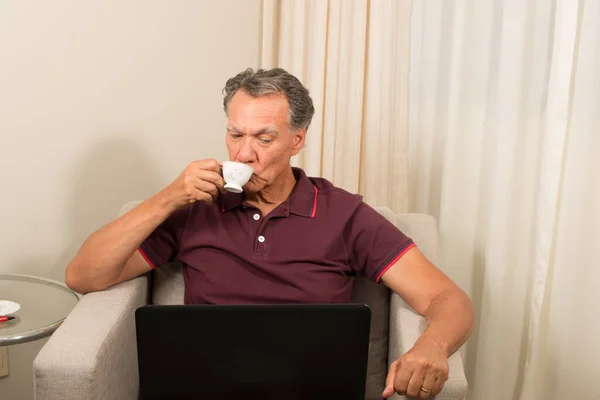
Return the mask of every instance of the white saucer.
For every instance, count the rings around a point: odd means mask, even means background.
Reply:
[[[0,300],[0,316],[4,316],[12,314],[16,312],[20,309],[20,305],[17,303],[11,301],[5,300]]]

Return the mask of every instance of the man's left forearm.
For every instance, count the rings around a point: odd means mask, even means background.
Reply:
[[[426,311],[425,316],[427,323],[427,328],[417,341],[416,346],[436,346],[449,357],[465,343],[471,333],[473,325],[474,315],[473,305],[467,295],[461,290],[457,288],[443,291],[434,297]]]

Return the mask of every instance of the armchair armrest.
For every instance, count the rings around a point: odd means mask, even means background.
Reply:
[[[426,323],[424,318],[413,310],[401,297],[393,292],[391,301],[390,314],[389,353],[390,363],[398,358],[412,348],[426,327]],[[464,371],[462,360],[459,352],[455,352],[449,359],[449,377],[441,393],[436,396],[436,400],[465,400],[468,387]],[[404,399],[408,397],[396,395],[391,398],[395,400]]]
[[[148,274],[132,280],[127,281],[101,292],[90,293],[84,296],[61,325],[50,338],[34,360],[34,370],[35,396],[37,400],[52,400],[67,399],[96,400],[117,399],[121,400],[138,399],[138,377],[134,311],[148,301]]]

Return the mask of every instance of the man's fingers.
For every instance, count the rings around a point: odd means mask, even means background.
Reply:
[[[401,394],[408,393],[407,391],[409,386],[409,382],[410,382],[413,375],[413,370],[405,363],[403,363],[401,358],[398,367],[398,371],[396,372],[395,387],[396,392]]]
[[[437,376],[430,371],[425,371],[422,385],[419,389],[419,394],[418,392],[419,397],[425,399],[434,394],[434,389],[436,388],[436,384]]]
[[[210,193],[198,190],[195,197],[196,201],[202,201],[206,203],[207,204],[211,204],[214,200],[214,198]]]
[[[183,189],[188,200],[192,202],[202,200],[209,204],[217,200],[219,191],[215,184],[208,181],[202,180],[195,176],[191,175],[187,175],[185,178],[183,185],[184,185]]]
[[[431,395],[433,396],[437,395],[441,392],[446,381],[446,379],[439,377],[437,377],[431,389]]]
[[[382,394],[383,399],[384,398],[388,398],[392,396],[395,392],[394,387],[395,376],[396,374],[398,361],[394,361],[390,366],[389,371],[386,378],[385,384],[385,388]]]
[[[219,192],[218,188],[215,184],[211,182],[198,179],[194,181],[194,186],[199,190],[208,193],[215,198],[217,197]]]
[[[193,164],[202,170],[207,170],[219,173],[221,167],[220,163],[216,160],[212,159],[205,159],[207,160],[202,160],[196,161],[191,164]]]
[[[225,183],[222,176],[221,176],[219,172],[217,172],[210,170],[199,170],[197,176],[199,179],[213,183],[218,189],[220,189],[224,187]]]
[[[394,389],[397,393],[406,395],[409,397],[419,397],[425,399],[440,393],[445,382],[448,378],[448,363],[447,358],[443,352],[437,352],[425,347],[415,347],[401,357],[397,362],[397,369],[395,373]]]
[[[196,178],[193,182],[194,189],[197,193],[197,200],[203,200],[209,204],[217,201],[219,195],[219,191],[218,187],[214,184],[210,182],[201,180]]]
[[[406,387],[405,393],[409,396],[415,397],[419,396],[420,389],[423,387],[423,371],[419,368],[420,369],[415,369],[412,373],[408,383]]]

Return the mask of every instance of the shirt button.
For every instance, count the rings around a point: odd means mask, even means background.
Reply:
[[[258,237],[258,241],[261,243],[263,243],[265,241],[265,237],[261,235],[261,236]]]
[[[259,220],[260,219],[260,215],[257,213],[256,212],[253,216],[254,221],[255,220]]]

